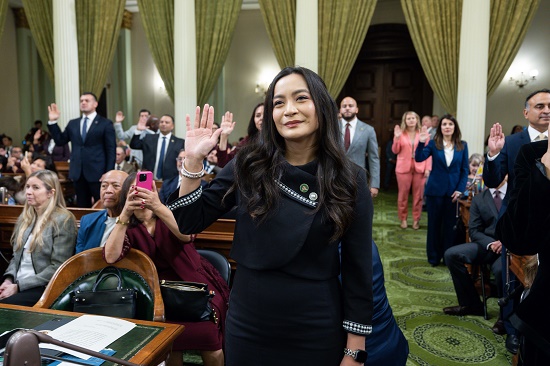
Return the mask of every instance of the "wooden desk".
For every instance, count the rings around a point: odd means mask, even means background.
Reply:
[[[114,356],[141,365],[158,365],[166,358],[172,347],[173,341],[183,332],[184,326],[177,324],[146,321],[131,319],[127,319],[137,325],[131,331],[116,341],[112,343],[109,347],[117,351]],[[70,312],[2,304],[0,304],[0,333],[17,327],[26,328],[33,328],[54,318],[75,318],[82,314]],[[113,365],[109,361],[102,365]]]
[[[233,273],[236,269],[236,262],[229,257],[234,235],[235,219],[219,219],[202,232],[198,234],[195,243],[196,248],[214,250],[219,252],[229,259],[232,267]],[[7,205],[0,205],[0,252],[9,260],[12,256],[12,248],[10,240],[17,219],[22,212],[23,206],[17,205],[13,206]],[[68,209],[74,214],[77,220],[77,226],[79,226],[81,217],[86,214],[92,213],[98,211],[95,209],[69,207]],[[7,264],[0,257],[0,275],[4,273],[5,269],[7,268]]]

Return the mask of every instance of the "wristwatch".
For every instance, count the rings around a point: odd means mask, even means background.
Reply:
[[[351,350],[347,348],[344,348],[344,354],[351,357],[357,362],[363,364],[367,361],[368,353],[364,350],[356,349],[358,350]]]

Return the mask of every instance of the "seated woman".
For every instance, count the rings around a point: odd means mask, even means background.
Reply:
[[[27,199],[22,212],[17,221],[11,240],[13,247],[13,256],[6,271],[3,276],[3,282],[0,286],[0,302],[19,305],[32,306],[38,301],[49,281],[59,266],[74,253],[77,230],[75,216],[65,208],[65,203],[59,181],[56,174],[47,170],[42,170],[31,174],[26,183],[25,187]]]
[[[211,322],[186,322],[184,332],[174,342],[173,351],[168,365],[183,365],[182,350],[200,350],[204,365],[215,365],[220,366],[224,365],[223,344],[223,329],[227,307],[229,290],[226,283],[214,267],[195,250],[191,236],[181,234],[171,211],[161,203],[155,185],[149,191],[135,185],[136,172],[126,179],[120,193],[121,214],[104,247],[105,260],[109,263],[113,263],[123,258],[130,248],[138,249],[150,256],[157,268],[159,279],[172,280],[180,280],[207,283],[210,290],[214,290],[216,294],[212,300],[212,304],[219,318],[218,324]],[[134,195],[139,192],[144,199],[139,199]]]

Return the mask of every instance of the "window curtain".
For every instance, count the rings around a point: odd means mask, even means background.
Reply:
[[[198,105],[202,105],[206,103],[216,84],[228,54],[232,38],[242,4],[242,0],[195,0],[196,36],[197,58],[197,97]]]
[[[410,34],[424,72],[433,90],[436,94],[447,112],[455,115],[457,107],[458,71],[460,36],[460,31],[462,8],[462,0],[424,0],[420,1],[400,0]]]
[[[261,12],[268,35],[278,63],[281,69],[288,66],[293,66],[295,63],[296,5],[296,0],[259,0],[260,8]]]
[[[24,11],[28,21],[31,33],[46,72],[52,84],[55,85],[54,70],[54,61],[53,30],[53,9],[52,0],[23,0]]]
[[[99,97],[103,89],[112,65],[114,54],[117,46],[125,4],[125,0],[79,0],[75,2],[75,7],[77,26],[77,33],[79,60],[79,67],[80,89],[81,93],[89,91],[94,93]]]
[[[138,0],[138,6],[151,53],[155,64],[164,83],[167,93],[172,101],[174,101],[174,45],[173,41],[174,23],[174,0]]]
[[[373,0],[358,1],[354,0],[319,0],[319,74],[323,79],[331,95],[335,98],[343,87],[354,65],[364,41],[377,1]]]
[[[489,50],[487,96],[491,95],[499,85],[514,59],[523,41],[530,24],[539,6],[540,0],[491,0],[491,7]]]
[[[8,9],[8,0],[0,0],[0,39],[2,35],[4,28],[6,16]]]

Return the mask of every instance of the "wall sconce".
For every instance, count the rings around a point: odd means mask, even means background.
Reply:
[[[510,77],[509,82],[511,84],[515,84],[520,90],[524,87],[531,82],[536,81],[536,76],[538,76],[538,70],[534,69],[530,71],[529,76],[525,75],[527,74],[522,71],[519,77],[517,78]]]
[[[265,97],[267,90],[268,87],[266,83],[264,82],[257,82],[255,88],[255,92],[256,94],[260,94],[263,97]]]

